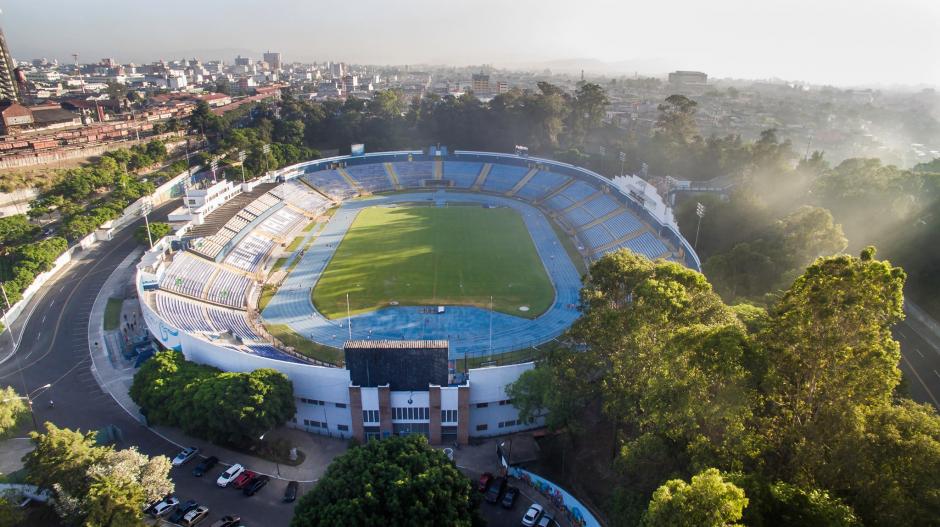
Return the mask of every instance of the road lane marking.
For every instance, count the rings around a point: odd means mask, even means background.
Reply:
[[[916,353],[922,358],[924,358],[924,356],[922,352],[917,348],[914,348]]]
[[[908,367],[914,376],[924,389],[937,408],[940,408],[940,403],[934,395],[927,386],[926,384],[903,354],[902,354],[901,358]],[[936,370],[934,370],[935,375],[936,374]]]
[[[932,371],[934,372],[933,373],[939,378],[940,378],[940,374],[936,369]]]

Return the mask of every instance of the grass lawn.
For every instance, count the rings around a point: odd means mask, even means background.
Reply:
[[[318,344],[307,339],[292,330],[288,325],[282,324],[265,324],[264,327],[272,336],[279,340],[287,346],[292,347],[299,353],[314,359],[340,366],[344,363],[342,350]]]
[[[123,301],[121,298],[109,298],[106,307],[104,317],[104,322],[103,326],[106,331],[109,331],[118,329],[120,322],[120,317]]]
[[[563,231],[554,221],[549,220],[557,237],[558,237],[570,259],[581,277],[587,274],[587,268],[584,259],[577,249],[575,243],[570,236]]]
[[[331,319],[346,316],[346,296],[348,292],[352,313],[361,313],[388,306],[393,300],[402,305],[470,305],[488,308],[491,295],[494,310],[532,319],[549,308],[554,298],[554,290],[522,218],[514,210],[507,208],[488,209],[478,206],[441,207],[373,207],[361,211],[339,246],[312,294],[313,302],[319,311]],[[528,306],[530,311],[520,311],[519,306]]]

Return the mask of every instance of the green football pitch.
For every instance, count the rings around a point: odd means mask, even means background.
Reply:
[[[554,290],[522,218],[514,210],[506,208],[487,209],[479,206],[454,206],[444,207],[417,206],[413,207],[375,207],[364,209],[359,213],[312,292],[313,301],[317,309],[329,318],[346,317],[346,296],[348,292],[351,314],[363,313],[392,305],[468,305],[489,308],[491,300],[493,310],[533,319],[549,308],[554,298]]]

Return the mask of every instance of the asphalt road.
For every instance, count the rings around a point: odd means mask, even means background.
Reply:
[[[923,336],[931,334],[927,328],[909,316],[906,321],[896,327],[894,331],[895,338],[901,343],[902,360],[900,364],[911,397],[917,401],[929,403],[940,409],[940,348]]]
[[[145,454],[174,456],[178,448],[149,430],[126,413],[97,383],[92,374],[87,339],[88,316],[98,292],[110,274],[137,245],[132,236],[136,224],[119,231],[113,240],[99,244],[80,260],[71,264],[56,280],[50,281],[32,301],[28,309],[35,308],[24,329],[15,323],[13,329],[17,337],[24,331],[20,346],[15,355],[0,366],[0,385],[11,385],[20,392],[29,392],[48,383],[53,385],[36,397],[34,405],[35,416],[40,426],[47,420],[61,427],[96,430],[110,424],[118,426],[125,436],[119,447],[135,445]],[[279,501],[287,482],[273,481],[252,498],[246,498],[238,490],[217,488],[214,480],[222,468],[202,478],[191,477],[193,461],[183,467],[173,469],[171,475],[181,500],[194,499],[208,506],[211,512],[206,525],[227,514],[242,516],[246,526],[284,526],[289,524],[293,507]],[[159,220],[180,203],[176,201],[153,212],[150,219]],[[9,346],[9,332],[2,335],[5,347]],[[55,401],[54,409],[47,406],[50,399]]]

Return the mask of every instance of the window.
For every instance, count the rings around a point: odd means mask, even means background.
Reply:
[[[348,425],[340,424],[338,425],[337,426],[337,430],[342,431],[348,431],[349,429]]]
[[[304,424],[309,427],[316,428],[327,428],[327,424],[317,421],[312,420],[304,419]]]
[[[363,421],[368,423],[369,422],[379,422],[379,410],[363,410]]]
[[[514,426],[518,423],[516,420],[509,420],[511,421],[506,421],[498,423],[498,427],[501,428],[506,428]]]
[[[488,425],[486,424],[480,424],[476,426],[476,430],[479,431],[485,431],[488,429]]]
[[[441,410],[441,422],[457,422],[457,410]]]
[[[309,399],[301,397],[299,399],[302,403],[311,405],[315,405],[324,406],[326,401]]]
[[[501,400],[499,403],[500,406],[510,405],[512,403],[511,399],[506,399],[508,400]]]
[[[423,420],[428,420],[430,415],[430,409],[427,407],[393,407],[392,410],[394,420],[414,421]]]
[[[344,403],[335,403],[336,408],[347,408],[347,405]]]
[[[479,408],[484,408],[488,407],[488,403],[477,403],[476,407]]]

